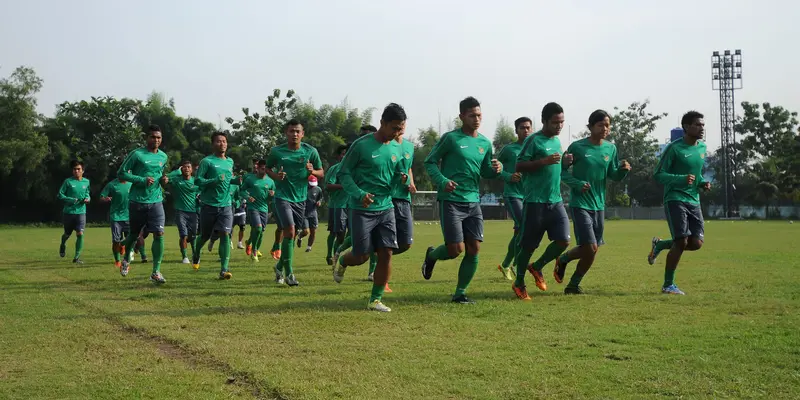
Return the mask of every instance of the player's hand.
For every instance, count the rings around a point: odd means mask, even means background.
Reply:
[[[112,200],[111,197],[102,197],[99,199],[103,202],[110,202]]]
[[[402,184],[405,184],[408,180],[408,175],[403,173],[401,173],[401,180]]]
[[[366,193],[362,199],[362,206],[366,208],[367,208],[374,202],[373,197],[374,199],[374,195],[370,193]]]
[[[314,169],[313,166],[313,164],[309,162],[306,163],[306,168],[309,173],[312,173]]]
[[[275,194],[273,190],[271,190],[268,192],[270,197],[274,196],[274,194]]]
[[[457,186],[458,186],[456,182],[452,181],[448,181],[446,185],[445,186],[444,190],[449,193],[455,191]]]
[[[711,182],[705,182],[702,187],[703,187],[703,190],[707,192],[711,190]]]
[[[573,154],[569,153],[566,153],[564,157],[563,164],[565,164],[568,166],[572,165],[574,161],[574,157]]]
[[[561,154],[557,153],[555,153],[543,159],[543,163],[546,165],[550,165],[557,164],[561,162]]]
[[[148,186],[152,185],[155,181],[156,180],[152,177],[147,177],[146,180],[146,185]]]
[[[226,175],[224,174],[220,174],[219,176],[219,180],[220,182],[224,182],[226,179]]]
[[[501,163],[496,159],[492,159],[491,162],[491,166],[493,171],[497,174],[498,174],[501,172],[503,167]]]
[[[695,181],[695,175],[691,174],[688,174],[687,177],[687,183],[688,185],[692,185]]]
[[[510,180],[513,183],[517,183],[521,181],[521,173],[517,172],[516,172],[512,174]]]
[[[163,175],[161,179],[161,181],[163,184],[167,184],[169,182],[169,178],[165,175]]]
[[[281,166],[277,174],[277,177],[279,181],[281,181],[285,180],[286,176],[286,174],[283,170],[283,166]]]
[[[89,198],[85,198],[84,200],[83,198],[83,203],[86,204],[90,203],[90,199]]]
[[[587,181],[582,187],[582,192],[587,192],[591,190],[591,186]]]
[[[252,196],[248,198],[248,202],[253,203],[256,201],[255,198],[253,198]]]
[[[626,160],[621,160],[620,165],[620,169],[623,170],[630,171],[631,169],[630,163]]]
[[[417,189],[414,183],[410,183],[412,184],[409,184],[408,189],[411,194],[415,194],[417,191]]]

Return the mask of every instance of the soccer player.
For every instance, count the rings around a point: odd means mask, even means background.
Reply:
[[[326,261],[328,265],[333,265],[333,261],[332,254],[344,241],[347,230],[347,208],[348,197],[337,177],[338,172],[341,167],[341,162],[350,146],[342,145],[337,148],[336,153],[337,163],[330,167],[325,175],[325,189],[328,193],[328,229],[329,233],[327,241],[327,252]]]
[[[100,201],[110,203],[109,219],[111,224],[112,244],[112,252],[116,267],[121,269],[121,258],[125,251],[123,247],[123,240],[130,235],[129,214],[129,193],[132,185],[131,182],[125,181],[118,178],[107,183],[100,193]]]
[[[63,224],[64,232],[62,235],[59,250],[60,257],[65,257],[66,251],[66,243],[73,231],[76,233],[75,254],[73,259],[73,263],[78,264],[84,264],[80,258],[84,242],[84,233],[86,221],[86,206],[90,201],[90,181],[83,177],[84,169],[84,165],[82,161],[73,160],[70,164],[72,171],[72,177],[65,179],[60,188],[57,197],[63,204]]]
[[[220,258],[221,269],[219,275],[219,280],[227,280],[232,277],[229,266],[231,247],[229,234],[232,230],[233,220],[233,215],[230,186],[241,178],[233,175],[234,161],[226,155],[227,147],[227,134],[223,132],[214,132],[211,137],[214,154],[207,156],[200,162],[195,182],[200,189],[199,196],[202,206],[200,214],[200,240],[196,246],[193,255],[193,269],[199,269],[200,259],[200,250],[205,242],[213,236],[219,237],[220,243],[218,250]]]
[[[525,195],[523,216],[519,237],[520,248],[516,258],[517,276],[511,288],[521,300],[530,300],[524,281],[526,269],[534,276],[536,285],[542,292],[548,288],[541,272],[545,265],[560,255],[569,245],[569,222],[561,194],[562,150],[559,135],[564,123],[564,115],[562,107],[556,103],[551,102],[544,106],[541,115],[543,126],[542,130],[534,133],[524,140],[516,166],[516,172],[522,173],[523,187]],[[541,242],[545,232],[551,242],[540,258],[530,265],[530,258]],[[572,157],[564,157],[564,161],[569,163]]]
[[[234,226],[239,226],[237,249],[245,249],[243,242],[246,224],[247,204],[245,193],[240,193],[241,186],[237,181],[230,185],[232,191],[231,198],[234,216],[233,221]],[[232,236],[233,230],[232,230],[229,236]],[[233,244],[232,239],[231,241],[231,247]]]
[[[171,185],[175,195],[174,205],[175,211],[175,221],[179,234],[179,246],[181,253],[183,264],[190,264],[191,262],[188,257],[186,248],[191,246],[192,253],[194,253],[194,244],[196,239],[198,223],[197,202],[197,196],[199,188],[195,183],[195,179],[193,175],[193,166],[190,160],[182,160],[179,168],[167,175],[169,184]]]
[[[308,178],[308,188],[307,199],[305,205],[306,230],[302,231],[298,236],[297,243],[298,248],[302,247],[302,240],[305,236],[309,236],[306,252],[310,252],[315,241],[316,232],[319,222],[317,208],[321,205],[322,195],[323,197],[322,189],[318,185],[318,179],[312,175]]]
[[[156,283],[166,283],[160,270],[164,249],[164,239],[163,235],[165,222],[162,190],[158,182],[167,183],[169,179],[163,174],[168,162],[168,155],[159,149],[162,139],[161,129],[156,125],[149,125],[146,135],[146,146],[132,151],[127,157],[117,172],[118,178],[132,183],[129,198],[130,232],[136,232],[153,233],[152,249],[153,267],[150,280]],[[129,268],[130,252],[123,258],[120,272],[122,276],[127,276]],[[125,239],[124,248],[131,249],[134,242],[138,239],[136,235],[131,234]]]
[[[377,128],[371,125],[365,125],[360,128],[360,130],[358,136],[360,137],[377,132]]]
[[[704,223],[699,196],[698,189],[709,191],[712,184],[703,179],[702,172],[707,150],[704,141],[704,115],[696,111],[689,111],[682,117],[681,124],[684,131],[684,137],[673,141],[664,149],[654,174],[654,178],[665,187],[664,196],[664,209],[673,240],[662,240],[654,236],[648,258],[649,265],[653,265],[659,253],[666,249],[670,249],[666,257],[665,277],[661,293],[668,294],[685,295],[675,284],[675,273],[679,262],[684,251],[695,251],[700,249],[704,242]]]
[[[571,192],[569,204],[577,246],[564,253],[555,260],[554,277],[559,284],[563,281],[567,264],[573,260],[579,260],[576,269],[564,291],[565,294],[584,294],[580,285],[581,281],[593,264],[599,246],[603,244],[605,199],[607,179],[619,181],[625,178],[630,170],[630,165],[626,160],[618,161],[616,146],[605,140],[609,133],[611,124],[610,116],[604,110],[596,110],[589,117],[587,126],[590,131],[590,136],[572,143],[564,154],[572,154],[572,165],[564,163],[562,167],[561,180],[570,187]]]
[[[532,130],[532,120],[527,117],[520,117],[514,121],[515,129],[518,140],[503,147],[498,156],[498,160],[503,164],[503,171],[500,176],[504,183],[504,191],[503,195],[505,208],[512,218],[514,223],[512,237],[509,242],[506,256],[498,268],[507,280],[514,280],[516,273],[513,266],[513,262],[518,250],[518,235],[523,212],[523,201],[524,197],[521,180],[521,173],[515,172],[517,160],[524,141]]]
[[[262,242],[264,229],[267,224],[269,198],[274,195],[274,181],[266,175],[266,160],[257,160],[257,166],[256,173],[245,179],[240,189],[242,194],[248,196],[248,205],[247,212],[251,227],[250,236],[247,242],[247,253],[255,263],[259,261],[259,249]]]
[[[399,104],[391,103],[385,107],[381,117],[380,128],[377,132],[364,135],[354,141],[344,158],[339,173],[339,178],[346,192],[351,194],[349,201],[351,234],[353,245],[352,250],[334,261],[333,279],[338,283],[342,281],[347,267],[360,265],[366,262],[372,253],[377,253],[378,263],[367,309],[384,312],[391,312],[390,308],[384,305],[381,300],[391,272],[391,254],[398,246],[392,199],[392,188],[397,181],[408,186],[408,176],[400,160],[402,156],[396,138],[404,133],[406,122],[405,110]]]
[[[426,280],[430,280],[436,261],[454,259],[466,250],[459,269],[457,287],[451,301],[461,304],[474,304],[475,302],[466,296],[466,291],[477,270],[480,244],[483,240],[483,218],[479,200],[479,184],[481,178],[495,178],[502,172],[502,165],[493,156],[491,141],[478,132],[482,118],[480,103],[474,97],[468,97],[459,103],[460,113],[459,117],[463,124],[462,128],[444,134],[435,145],[424,162],[428,173],[439,192],[437,198],[440,203],[442,229],[445,243],[436,248],[428,247],[422,267],[422,275]]]
[[[311,174],[318,178],[324,178],[324,173],[319,155],[315,147],[302,142],[304,134],[303,126],[299,121],[292,119],[284,127],[287,139],[287,143],[272,148],[267,159],[267,173],[276,183],[275,198],[275,212],[280,225],[283,229],[283,239],[281,245],[281,256],[276,269],[276,282],[280,283],[285,278],[285,282],[290,286],[295,286],[299,284],[293,273],[294,240],[297,232],[305,229],[305,205],[307,197],[308,178]]]

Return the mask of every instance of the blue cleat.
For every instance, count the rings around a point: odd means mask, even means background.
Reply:
[[[662,293],[664,294],[685,295],[685,293],[678,288],[675,284],[673,284],[667,287],[662,287]]]

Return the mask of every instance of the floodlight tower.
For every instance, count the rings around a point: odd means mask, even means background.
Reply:
[[[723,180],[725,196],[724,213],[726,218],[734,218],[739,217],[738,203],[736,199],[736,179],[738,167],[736,160],[735,133],[734,129],[735,119],[735,108],[734,91],[742,88],[742,57],[741,50],[735,50],[732,55],[731,50],[725,50],[722,56],[719,51],[714,51],[711,58],[712,74],[712,89],[720,92],[721,139],[723,170]]]

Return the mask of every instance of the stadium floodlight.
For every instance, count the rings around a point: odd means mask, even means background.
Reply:
[[[728,218],[739,218],[739,213],[736,198],[736,174],[737,170],[734,126],[735,122],[735,110],[734,91],[742,88],[742,58],[741,49],[736,49],[732,55],[730,50],[724,50],[722,55],[717,51],[713,51],[711,59],[712,79],[712,89],[720,93],[721,138],[723,175],[723,187],[725,194],[724,214]]]

